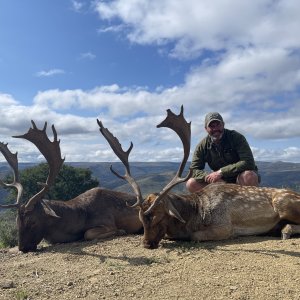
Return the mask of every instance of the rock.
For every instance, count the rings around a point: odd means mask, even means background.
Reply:
[[[5,281],[0,282],[0,288],[5,289],[9,289],[14,288],[14,284],[13,281],[9,280]]]

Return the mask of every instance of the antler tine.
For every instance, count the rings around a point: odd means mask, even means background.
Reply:
[[[169,128],[175,131],[180,138],[182,142],[184,150],[184,155],[182,161],[176,174],[169,184],[166,185],[163,189],[158,195],[152,205],[143,213],[146,214],[150,213],[153,209],[170,190],[176,185],[180,183],[184,182],[190,178],[192,174],[192,170],[189,170],[188,174],[184,178],[180,178],[184,169],[189,156],[190,151],[191,129],[191,122],[188,123],[185,119],[183,115],[183,104],[179,115],[174,114],[169,108],[167,111],[167,115],[166,119],[156,126],[158,127],[156,128],[165,127]]]
[[[23,192],[23,187],[20,183],[19,180],[18,163],[17,152],[14,154],[8,149],[7,144],[0,142],[0,150],[3,155],[8,163],[11,167],[13,171],[13,178],[14,178],[12,183],[5,183],[1,180],[0,179],[0,184],[4,186],[11,187],[15,187],[17,190],[17,198],[16,203],[12,204],[4,205],[0,205],[0,207],[5,208],[19,207],[20,206],[20,202]]]
[[[60,144],[60,140],[57,139],[57,133],[53,124],[52,127],[53,135],[54,139],[52,143],[47,136],[46,130],[47,126],[47,122],[46,121],[42,130],[38,129],[34,121],[31,119],[32,127],[33,128],[29,128],[28,132],[22,135],[12,137],[19,138],[23,138],[33,143],[38,149],[45,158],[49,166],[49,173],[45,184],[43,184],[43,189],[29,200],[26,205],[26,209],[30,209],[34,206],[37,201],[41,200],[50,187],[50,186],[54,184],[55,179],[64,161],[61,157]]]
[[[132,176],[131,176],[129,163],[128,158],[131,151],[133,147],[133,143],[131,142],[129,149],[126,151],[123,150],[121,145],[118,140],[108,129],[103,126],[102,122],[97,119],[97,122],[100,128],[99,130],[108,142],[110,146],[113,151],[121,161],[125,167],[125,174],[126,175],[122,176],[119,174],[110,166],[110,170],[118,177],[122,179],[127,181],[131,186],[132,187],[137,198],[137,202],[133,205],[130,207],[134,207],[141,206],[143,202],[142,194],[138,185]]]

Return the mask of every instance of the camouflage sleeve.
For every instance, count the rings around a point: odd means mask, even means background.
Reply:
[[[233,177],[246,170],[255,170],[256,168],[253,155],[250,147],[245,137],[242,135],[234,131],[233,136],[233,142],[235,149],[237,152],[239,156],[239,161],[233,164],[231,164],[221,168],[222,173],[224,178],[229,177]]]

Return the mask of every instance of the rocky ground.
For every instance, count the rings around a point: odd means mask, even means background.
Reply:
[[[52,246],[42,245],[37,253],[20,254],[16,249],[0,249],[0,299],[58,299],[62,300],[73,299],[210,299],[300,299],[300,239],[281,240],[273,237],[247,237],[227,241],[198,243],[163,241],[160,248],[156,250],[146,250],[141,245],[141,236],[126,236],[104,241],[72,243]]]

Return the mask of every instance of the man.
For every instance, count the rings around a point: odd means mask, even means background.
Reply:
[[[216,112],[211,112],[206,115],[205,120],[205,128],[208,134],[196,147],[190,167],[193,171],[193,176],[187,181],[186,186],[188,190],[193,193],[200,190],[210,183],[220,182],[231,183],[236,183],[241,185],[258,186],[259,182],[259,177],[252,152],[246,139],[243,135],[233,130],[224,129],[225,124],[221,115]],[[209,173],[204,170],[206,162],[213,172]]]

